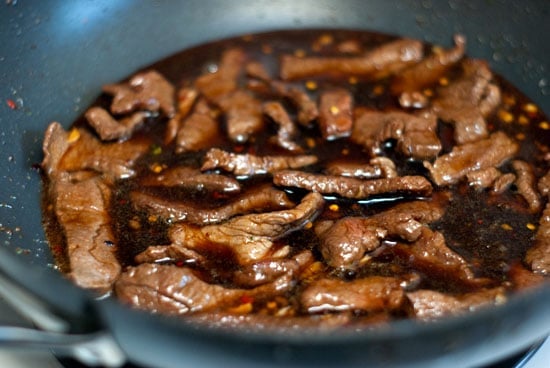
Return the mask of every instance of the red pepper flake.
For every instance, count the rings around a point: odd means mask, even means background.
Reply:
[[[482,219],[478,219],[477,222],[479,225],[482,225],[484,221]]]
[[[226,199],[227,197],[227,195],[225,193],[217,191],[214,191],[212,194],[213,198],[216,199]]]
[[[242,297],[241,295],[240,302],[243,304],[252,303],[254,302],[254,298],[252,296],[248,295],[243,295]]]
[[[239,153],[243,152],[245,147],[242,145],[235,145],[233,149],[235,153]]]
[[[175,265],[178,267],[183,267],[185,263],[183,260],[179,260],[175,262]]]
[[[17,109],[17,105],[14,100],[10,99],[7,99],[6,102],[9,108],[13,110],[16,110]]]

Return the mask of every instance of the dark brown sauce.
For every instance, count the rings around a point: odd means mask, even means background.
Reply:
[[[509,282],[508,273],[512,264],[520,262],[533,242],[535,232],[526,225],[538,223],[540,213],[530,214],[523,198],[514,192],[498,195],[477,191],[461,184],[435,191],[433,198],[445,195],[450,189],[452,198],[443,218],[430,227],[443,233],[448,246],[468,260],[477,276],[491,278],[494,284]],[[321,34],[330,32],[336,46],[340,41],[357,40],[366,49],[396,39],[391,36],[368,32],[311,30],[278,32],[235,38],[196,47],[182,52],[150,66],[146,69],[156,69],[177,87],[189,84],[199,75],[218,62],[222,51],[235,46],[244,48],[249,58],[263,63],[272,75],[277,75],[277,55],[301,52],[312,53],[311,46]],[[151,245],[170,244],[167,234],[170,223],[159,219],[152,219],[145,213],[135,212],[127,195],[139,185],[140,178],[151,173],[150,167],[156,163],[169,167],[177,165],[200,167],[205,151],[182,155],[174,154],[175,146],[163,144],[166,118],[151,118],[132,139],[149,139],[152,149],[136,165],[137,174],[134,178],[117,182],[110,210],[119,251],[118,258],[123,266],[134,265],[134,256]],[[532,164],[536,169],[535,175],[540,178],[549,168],[545,159],[550,141],[550,130],[539,127],[539,123],[546,120],[541,111],[526,113],[522,107],[531,102],[504,79],[497,77],[505,102],[514,100],[513,104],[507,105],[508,112],[522,121],[504,122],[497,112],[487,120],[491,131],[501,130],[518,141],[521,147],[518,157]],[[308,91],[314,99],[318,92],[330,86],[344,86],[354,93],[355,105],[385,110],[399,107],[396,98],[387,93],[387,80],[372,82],[360,79],[352,83],[344,79],[325,78],[314,80],[317,87]],[[310,139],[317,144],[306,153],[317,155],[320,161],[310,169],[317,169],[337,157],[351,160],[364,159],[367,154],[364,148],[345,139],[323,142],[316,128],[300,128],[300,145]],[[396,199],[382,197],[360,202],[327,196],[327,204],[319,219],[349,216],[368,216],[389,206]],[[397,260],[392,248],[392,244],[388,242],[368,266],[342,276],[348,279],[369,275],[406,274],[410,267],[401,260]],[[264,155],[285,153],[279,148],[265,143],[276,127],[268,123],[265,130],[245,144],[232,143],[226,136],[225,129],[221,130],[218,147],[229,150]],[[205,280],[224,284],[223,276],[235,270],[238,266],[229,253],[212,247],[208,265],[188,265],[196,268]],[[220,206],[231,199],[207,197],[202,191],[187,191],[180,189],[154,188],[149,191],[172,200],[184,199],[209,208]],[[290,245],[295,254],[303,249],[311,249],[319,260],[323,259],[316,251],[317,240],[312,229],[292,233],[280,242]],[[393,159],[400,174],[428,175],[421,163],[412,161],[398,155],[389,141],[384,154]],[[458,283],[441,282],[440,275],[424,274],[423,285],[444,291],[469,289]],[[440,123],[439,132],[446,153],[453,147],[452,128]],[[244,189],[262,182],[271,182],[271,176],[241,180]],[[110,99],[102,95],[95,104],[108,108]],[[318,55],[330,55],[336,53],[335,47],[327,46]],[[297,202],[305,194],[298,190],[289,193]],[[333,202],[340,207],[337,215],[328,209]],[[325,266],[326,272],[334,274],[339,273]],[[503,166],[502,171],[511,171],[511,167]],[[76,124],[85,124],[81,118]]]

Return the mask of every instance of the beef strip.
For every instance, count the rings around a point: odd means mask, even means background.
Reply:
[[[353,123],[352,117],[353,101],[353,97],[349,91],[344,89],[332,89],[321,92],[319,107],[319,127],[323,138],[327,140],[332,140],[349,136],[351,134]]]
[[[237,154],[229,152],[216,148],[212,148],[206,154],[201,170],[223,169],[224,170],[238,176],[248,176],[261,175],[271,173],[288,168],[297,168],[307,166],[317,162],[317,157],[312,155],[288,156],[258,156],[250,154]]]
[[[203,173],[198,169],[186,166],[175,166],[167,169],[156,175],[147,176],[140,180],[140,184],[144,186],[155,187],[180,187],[195,191],[201,191],[216,192],[226,194],[234,194],[240,192],[241,188],[240,184],[235,178],[225,175],[210,173]]]
[[[193,113],[181,121],[175,138],[176,144],[176,153],[179,154],[187,152],[196,151],[211,147],[213,140],[219,135],[219,124],[212,116],[212,111],[205,101],[199,101]]]
[[[457,295],[451,295],[432,290],[419,290],[407,293],[406,296],[410,302],[412,307],[412,313],[417,319],[426,320],[432,320],[451,315],[456,315],[480,309],[480,308],[503,304],[507,300],[504,288],[499,287],[497,288],[488,289]]]
[[[100,107],[92,107],[86,111],[85,118],[103,141],[118,140],[123,140],[129,138],[137,127],[139,127],[144,121],[148,114],[142,111],[138,111],[127,117],[117,120],[111,116],[108,111]]]
[[[508,137],[505,133],[499,131],[492,134],[486,139],[481,140],[474,142],[455,146],[450,153],[438,157],[432,165],[425,160],[424,165],[430,172],[432,178],[436,185],[441,186],[454,184],[458,182],[470,172],[499,166],[514,155],[518,150],[518,144],[513,140]]]
[[[537,184],[537,187],[541,195],[549,199],[550,199],[550,169],[545,175],[540,178]]]
[[[243,50],[238,48],[231,48],[223,52],[221,56],[220,61],[215,72],[202,75],[195,80],[195,87],[210,101],[219,104],[220,100],[231,93],[237,90],[238,86],[238,78],[242,71],[242,67],[246,59],[246,56]]]
[[[535,213],[539,212],[542,206],[542,202],[536,187],[536,178],[531,165],[524,161],[518,160],[512,161],[512,166],[516,172],[517,177],[515,183],[518,191],[524,198],[528,206],[531,213]]]
[[[380,46],[361,56],[345,57],[347,56],[325,57],[300,57],[292,55],[283,55],[281,59],[280,74],[281,78],[285,80],[290,80],[329,75],[359,76],[373,78],[381,78],[393,74],[414,63],[419,61],[423,56],[423,47],[420,41],[408,39],[400,39]]]
[[[241,266],[233,273],[232,282],[239,287],[246,288],[256,287],[260,285],[272,282],[283,275],[287,274],[296,275],[313,262],[314,258],[311,252],[307,250],[298,254],[291,258],[277,258],[260,260],[256,262]]]
[[[455,47],[448,50],[435,50],[429,55],[415,64],[403,70],[392,79],[390,88],[393,95],[399,95],[405,92],[408,93],[419,91],[434,84],[444,77],[455,64],[463,58],[465,51],[466,41],[464,36],[455,34],[454,39]]]
[[[492,192],[496,194],[501,194],[503,193],[511,187],[516,180],[516,175],[512,173],[505,173],[507,174],[503,174],[495,179],[492,186]]]
[[[72,280],[81,287],[93,290],[101,294],[108,293],[120,273],[121,267],[116,257],[117,246],[115,238],[111,228],[111,219],[108,213],[111,189],[99,175],[80,181],[73,181],[69,173],[59,173],[50,184],[55,214],[64,234],[70,270],[69,275]]]
[[[535,237],[535,244],[527,252],[525,258],[526,265],[529,265],[532,271],[538,274],[545,275],[545,276],[550,275],[550,202],[548,202],[545,208],[539,221],[539,225]]]
[[[194,204],[183,201],[174,202],[172,199],[167,199],[154,195],[139,191],[134,191],[130,193],[130,198],[134,207],[137,209],[146,211],[150,214],[174,221],[185,221],[199,225],[203,225],[221,222],[236,215],[248,213],[288,208],[294,205],[283,191],[278,190],[269,185],[263,185],[254,187],[237,198],[226,204],[215,207],[210,209],[201,207]]]
[[[371,276],[366,278],[356,279],[348,282],[338,279],[323,278],[313,282],[304,289],[300,296],[300,303],[303,309],[310,313],[353,311],[358,311],[371,313],[381,311],[390,311],[399,309],[404,301],[405,295],[400,285],[400,280],[392,277]]]
[[[175,114],[174,87],[161,74],[153,70],[151,70],[134,75],[127,83],[119,84],[110,84],[103,86],[103,91],[114,96],[110,108],[112,114],[126,114],[136,110],[161,111],[167,116],[171,117]]]
[[[170,229],[169,236],[173,244],[166,246],[157,246],[149,247],[145,252],[155,251],[163,247],[172,254],[176,254],[180,248],[189,248],[200,253],[202,249],[206,249],[213,246],[222,247],[231,249],[240,264],[247,264],[268,257],[273,250],[274,241],[314,220],[324,206],[324,199],[319,193],[309,193],[302,199],[301,203],[292,209],[256,214],[248,214],[235,217],[224,223],[199,227],[185,223],[177,223]]]
[[[351,135],[351,140],[356,143],[364,146],[370,150],[373,155],[381,154],[383,145],[387,140],[392,139],[397,140],[397,149],[405,156],[421,160],[435,158],[441,150],[441,143],[436,133],[437,123],[435,115],[429,114],[425,114],[415,115],[399,111],[372,111],[367,110],[359,112],[359,115],[355,122]]]
[[[528,269],[522,264],[519,262],[515,262],[517,263],[512,264],[508,272],[509,279],[513,284],[515,290],[524,290],[528,288],[535,287],[539,286],[545,283],[547,280],[544,274],[535,273]]]
[[[287,187],[295,187],[317,192],[324,194],[336,194],[342,197],[357,199],[366,199],[372,196],[382,194],[397,193],[415,196],[429,196],[432,191],[432,187],[428,180],[421,176],[407,176],[391,178],[364,180],[339,176],[318,174],[292,170],[282,170],[275,173],[273,177],[273,181],[275,185]]]
[[[158,313],[163,313],[171,315],[180,315],[212,310],[218,310],[234,306],[244,297],[252,297],[266,293],[277,295],[283,294],[293,286],[292,274],[286,273],[272,282],[250,289],[228,288],[220,285],[210,284],[202,280],[189,268],[170,265],[152,264],[146,263],[135,267],[131,267],[123,273],[115,285],[116,296],[122,301],[134,307]]]
[[[41,164],[41,168],[48,177],[53,177],[59,173],[59,165],[62,158],[71,144],[69,134],[58,122],[52,122],[47,128],[45,134],[43,144],[43,152],[44,156]]]
[[[181,121],[183,120],[190,114],[199,94],[197,89],[190,87],[185,87],[178,90],[177,97],[177,110],[175,116],[171,118],[167,124],[165,136],[164,141],[165,144],[169,144],[175,139],[177,135],[181,125]]]
[[[137,141],[114,142],[110,143],[105,142],[101,142],[84,129],[79,129],[70,133],[77,137],[67,150],[60,163],[59,169],[65,171],[94,170],[116,179],[123,179],[131,177],[135,175],[135,171],[132,167],[136,160],[149,149],[149,143],[143,140]]]
[[[449,282],[458,282],[467,286],[473,283],[483,282],[483,280],[477,280],[474,275],[465,259],[447,246],[443,234],[437,231],[433,231],[424,226],[420,228],[421,234],[415,242],[411,244],[407,244],[399,242],[393,248],[394,253],[400,257],[406,262],[410,262],[415,269],[428,272],[442,280],[446,280]]]
[[[467,60],[462,63],[463,73],[459,79],[438,90],[438,96],[432,103],[432,109],[439,118],[454,125],[454,138],[458,145],[479,140],[487,137],[488,133],[485,118],[499,105],[501,98],[500,89],[491,82],[492,74],[486,63],[479,60]]]
[[[261,101],[256,98],[250,93],[243,89],[239,89],[234,92],[227,95],[220,99],[219,104],[225,116],[227,133],[230,139],[235,142],[243,143],[249,140],[251,136],[258,132],[263,128],[262,107]]]
[[[384,177],[382,169],[379,165],[375,165],[342,161],[334,161],[327,164],[324,170],[325,173],[329,175],[341,176],[364,179],[372,179]]]
[[[291,119],[281,103],[276,101],[271,101],[263,104],[263,112],[273,120],[279,127],[276,138],[276,142],[278,146],[289,151],[300,153],[304,151],[293,139],[297,136],[298,132],[297,127]]]
[[[484,169],[471,171],[466,174],[467,179],[469,185],[477,189],[485,189],[491,187],[493,184],[502,174],[497,168],[493,167],[489,167]]]
[[[289,99],[298,110],[297,117],[297,121],[303,126],[309,126],[311,122],[318,118],[319,114],[319,110],[317,104],[310,97],[306,92],[298,88],[295,87],[286,88],[282,93],[283,96]]]
[[[423,224],[427,224],[440,219],[444,212],[442,207],[435,203],[422,201],[414,201],[396,205],[392,208],[369,217],[346,217],[337,221],[325,231],[318,231],[320,239],[320,250],[326,262],[333,267],[347,269],[353,269],[357,267],[364,254],[379,247],[383,239],[397,237],[410,242],[417,240],[421,236]]]

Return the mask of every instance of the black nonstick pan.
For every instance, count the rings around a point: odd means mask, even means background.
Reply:
[[[513,354],[534,344],[550,332],[550,286],[546,286],[517,295],[505,305],[429,324],[407,321],[396,322],[382,329],[342,335],[272,334],[234,332],[196,328],[179,320],[131,310],[111,299],[96,300],[88,293],[75,287],[52,267],[53,261],[42,229],[40,203],[40,177],[35,165],[42,160],[41,146],[45,127],[54,120],[66,127],[99,95],[103,84],[123,79],[135,71],[176,52],[205,42],[248,33],[282,29],[323,28],[364,29],[411,37],[447,46],[455,33],[463,33],[468,39],[467,55],[488,60],[493,70],[518,87],[549,115],[550,111],[550,4],[547,0],[515,1],[356,0],[186,1],[38,1],[6,0],[0,7],[0,293],[34,321],[37,330],[0,327],[0,345],[50,347],[60,354],[72,354],[85,362],[116,366],[126,360],[153,367],[266,366],[436,366],[465,367],[480,366]]]

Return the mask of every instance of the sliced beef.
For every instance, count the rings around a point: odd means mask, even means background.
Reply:
[[[229,152],[216,148],[212,148],[206,154],[205,159],[201,168],[202,171],[217,169],[222,169],[235,175],[240,176],[248,176],[261,175],[288,168],[297,168],[307,166],[317,162],[317,157],[312,155],[286,156],[258,156],[250,154],[237,154]]]
[[[233,273],[232,282],[240,287],[245,288],[257,287],[257,286],[272,282],[284,275],[296,275],[314,261],[313,256],[310,251],[305,251],[290,258],[281,258],[267,259],[241,266]]]
[[[103,91],[113,96],[113,98],[110,109],[113,114],[126,114],[137,110],[158,111],[162,111],[167,117],[171,117],[176,113],[175,104],[174,87],[157,71],[152,70],[137,74],[130,79],[127,83],[117,84],[110,84],[103,86]]]
[[[167,125],[166,130],[165,136],[164,143],[167,144],[171,143],[176,137],[180,128],[182,119],[183,120],[190,114],[199,94],[197,89],[190,87],[186,87],[180,89],[177,94],[177,110],[175,116],[170,119]]]
[[[403,70],[392,79],[391,84],[391,90],[394,95],[399,95],[403,93],[409,93],[422,90],[438,82],[440,78],[444,77],[455,64],[463,58],[465,51],[466,41],[464,36],[455,34],[454,39],[455,47],[448,50],[438,50],[429,55],[415,64]]]
[[[198,151],[210,147],[219,133],[219,124],[212,116],[212,111],[204,101],[199,101],[194,112],[181,121],[175,138],[176,144],[176,153],[180,154],[187,152]]]
[[[251,297],[265,293],[269,293],[273,295],[279,295],[289,290],[292,285],[292,275],[286,274],[271,282],[252,289],[244,289],[228,288],[220,285],[210,284],[202,280],[189,268],[170,265],[152,264],[146,263],[135,267],[131,267],[121,275],[115,286],[116,295],[121,301],[134,307],[158,313],[163,313],[171,315],[180,315],[213,310],[222,310],[236,305],[244,297]]]
[[[101,294],[108,293],[120,273],[121,267],[116,257],[117,246],[115,237],[111,228],[111,219],[108,212],[111,190],[99,175],[79,181],[74,181],[69,173],[59,173],[50,184],[50,191],[53,202],[54,211],[65,238],[70,271],[69,276],[80,287],[93,290]]]
[[[492,73],[485,62],[478,60],[466,60],[462,63],[463,71],[462,76],[445,87],[439,89],[437,98],[432,101],[432,109],[439,118],[454,125],[454,138],[458,145],[479,140],[487,137],[488,133],[485,118],[499,105],[501,98],[500,89],[492,81]]]
[[[421,201],[415,201],[396,205],[390,209],[369,217],[346,217],[337,221],[325,231],[319,231],[321,253],[326,262],[333,267],[347,269],[355,269],[366,252],[372,251],[380,246],[382,240],[388,238],[399,238],[411,242],[417,240],[422,233],[422,226],[437,220],[442,216],[444,211],[442,207],[436,203]]]
[[[156,175],[145,177],[140,181],[140,185],[152,187],[181,187],[189,190],[215,192],[226,194],[232,194],[240,192],[241,188],[240,184],[235,178],[225,175],[210,173],[203,173],[198,169],[186,166],[176,166],[167,169]]]
[[[324,199],[319,193],[310,193],[303,198],[300,204],[291,209],[257,214],[250,214],[235,217],[224,223],[199,227],[185,223],[178,223],[171,228],[169,236],[172,243],[169,247],[171,254],[176,254],[180,248],[189,248],[200,253],[212,247],[218,247],[229,248],[234,254],[240,264],[247,264],[268,257],[274,250],[274,241],[314,220],[324,206]],[[154,247],[150,247],[146,252],[153,251]]]
[[[428,162],[424,162],[425,167],[430,171],[432,178],[436,185],[441,186],[455,184],[468,174],[469,172],[486,169],[490,167],[497,167],[513,157],[518,150],[518,144],[513,140],[508,137],[505,133],[499,131],[492,134],[488,138],[471,143],[455,146],[450,153],[438,157],[432,165]]]
[[[512,173],[505,173],[507,174],[503,174],[495,179],[492,186],[492,192],[496,194],[501,194],[508,190],[513,184],[516,180],[516,175]]]
[[[515,184],[519,193],[523,196],[529,208],[530,212],[535,213],[539,212],[542,206],[542,202],[536,187],[537,184],[533,169],[527,162],[520,160],[512,160],[512,166],[516,173],[517,177]]]
[[[326,57],[300,57],[292,55],[283,55],[281,60],[280,75],[283,80],[290,80],[330,75],[347,76],[357,76],[373,78],[380,78],[395,73],[412,64],[419,61],[423,56],[423,48],[421,42],[409,39],[401,39],[380,46],[361,56],[348,57],[344,56]]]
[[[540,178],[537,184],[537,187],[541,195],[545,197],[550,199],[550,169],[545,175]]]
[[[195,87],[210,101],[219,104],[220,100],[231,93],[237,90],[238,86],[238,78],[242,71],[246,56],[243,50],[238,48],[231,48],[223,52],[221,56],[220,61],[215,72],[201,75],[195,82]]]
[[[103,141],[118,140],[123,140],[129,138],[137,127],[139,127],[144,121],[147,116],[147,113],[142,111],[138,111],[127,117],[121,119],[117,121],[108,111],[100,107],[93,107],[85,112],[85,117],[89,123]]]
[[[294,205],[283,191],[278,190],[269,185],[255,187],[225,205],[221,205],[215,208],[202,208],[198,205],[193,203],[187,203],[183,201],[176,201],[139,191],[134,191],[130,194],[130,198],[134,207],[160,217],[174,221],[185,221],[199,225],[203,225],[222,222],[234,216],[248,213],[283,209],[288,208]]]
[[[84,129],[80,129],[71,131],[71,142],[59,165],[59,170],[66,171],[94,170],[104,174],[115,179],[123,179],[131,177],[135,175],[133,165],[140,156],[148,151],[149,147],[149,142],[145,141],[105,142],[100,141]]]
[[[297,121],[303,126],[309,126],[311,122],[318,118],[319,114],[319,110],[317,104],[310,97],[306,92],[296,87],[290,87],[283,90],[282,95],[290,100],[297,109],[298,110],[297,117]]]
[[[303,309],[310,313],[353,311],[370,312],[389,311],[396,310],[400,308],[405,298],[405,294],[400,285],[400,280],[392,277],[371,276],[366,278],[358,279],[349,282],[338,279],[323,278],[313,282],[304,289],[300,296],[300,303]]]
[[[448,282],[458,282],[458,284],[468,285],[473,282],[477,281],[466,260],[447,246],[443,234],[437,231],[433,231],[426,227],[420,227],[421,234],[413,244],[397,243],[394,247],[394,252],[406,262],[410,262],[415,269],[426,272]]]
[[[534,246],[529,249],[526,254],[525,259],[526,264],[530,267],[533,272],[547,276],[550,275],[550,202],[548,202],[545,208],[539,221],[539,226],[536,233]]]
[[[469,185],[475,188],[480,189],[485,189],[491,187],[493,184],[502,174],[497,168],[493,167],[489,167],[484,169],[471,171],[466,174],[467,179]]]
[[[292,152],[302,152],[303,150],[294,140],[298,133],[297,127],[291,119],[282,104],[276,101],[270,101],[263,104],[263,112],[273,120],[279,127],[277,132],[276,141],[277,145],[282,148]]]
[[[386,141],[392,139],[397,140],[397,149],[405,156],[421,160],[426,159],[435,158],[441,150],[441,143],[436,133],[437,123],[435,115],[429,114],[416,115],[398,111],[371,111],[367,110],[361,112],[355,122],[351,136],[351,140],[356,143],[364,146],[371,151],[373,155],[381,154],[383,145]]]
[[[58,122],[52,122],[47,128],[45,134],[43,144],[43,151],[44,157],[41,165],[42,169],[48,177],[53,177],[59,173],[59,166],[62,158],[71,144],[69,140],[70,136]]]
[[[508,275],[509,279],[513,282],[514,288],[516,290],[524,290],[528,288],[535,287],[539,286],[545,283],[547,280],[544,274],[535,273],[528,269],[522,264],[518,262],[511,265]]]
[[[503,304],[506,300],[506,294],[504,288],[498,288],[486,289],[479,291],[456,295],[451,295],[431,290],[420,290],[406,293],[407,299],[411,302],[412,308],[412,314],[417,318],[423,320],[429,320],[438,319],[446,316],[462,314],[486,307]]]
[[[225,116],[227,133],[230,139],[235,142],[242,143],[248,141],[251,136],[263,129],[262,107],[262,103],[249,92],[241,89],[239,89],[234,92],[227,95],[220,99],[219,104]]]
[[[432,187],[429,181],[421,176],[408,176],[389,178],[366,180],[330,175],[325,175],[292,170],[282,170],[275,173],[273,177],[274,184],[279,186],[300,188],[325,194],[336,194],[342,197],[357,199],[365,199],[375,195],[394,193],[404,194],[414,196],[426,196],[430,195],[432,191]]]
[[[324,172],[329,175],[334,175],[341,176],[364,179],[372,179],[384,177],[384,174],[381,167],[378,165],[365,164],[361,163],[356,163],[344,161],[333,161],[326,165]]]
[[[352,117],[353,101],[353,97],[349,91],[344,89],[331,89],[322,92],[320,97],[319,110],[319,127],[323,138],[327,140],[332,140],[349,136],[351,134],[353,123]]]

